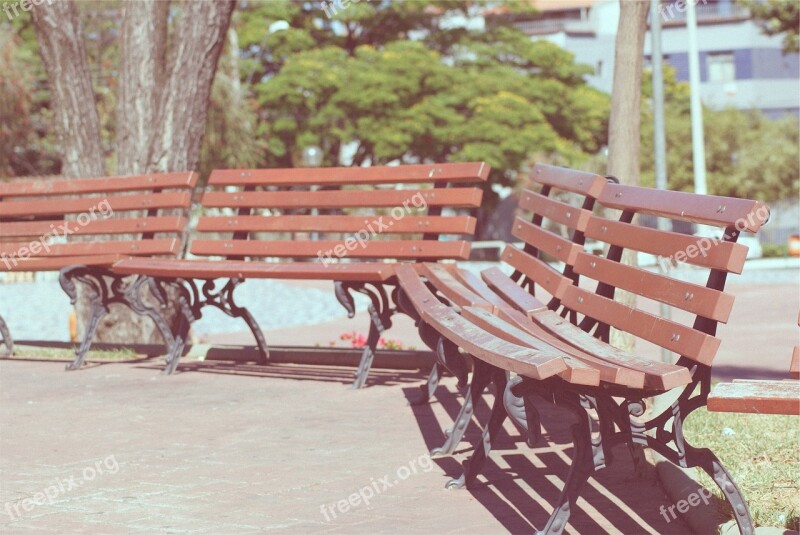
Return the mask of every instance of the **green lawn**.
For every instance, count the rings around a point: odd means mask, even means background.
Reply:
[[[744,494],[756,525],[779,527],[797,530],[800,526],[800,417],[791,416],[719,413],[710,413],[704,407],[692,413],[686,421],[684,429],[688,442],[696,447],[707,447],[716,453]],[[722,499],[722,494],[711,478],[701,471],[701,484],[712,490]],[[735,434],[727,436],[722,431],[727,428]],[[726,506],[722,506],[726,515],[730,514]]]

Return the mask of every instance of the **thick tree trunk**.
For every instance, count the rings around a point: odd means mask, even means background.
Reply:
[[[62,175],[69,177],[88,177],[104,175],[104,158],[101,148],[99,119],[83,40],[82,29],[77,7],[72,0],[36,4],[32,10],[33,20],[41,55],[46,68],[51,95],[54,120],[62,156]]]
[[[228,0],[182,2],[168,69],[166,59],[168,2],[161,0],[139,0],[124,2],[121,40],[120,83],[117,105],[117,174],[137,174],[146,172],[194,170],[197,164],[204,131],[209,94],[235,2]],[[37,6],[33,9],[37,35],[48,76],[63,160],[63,174],[68,177],[105,175],[97,108],[95,104],[77,7],[72,0],[64,0]],[[157,342],[160,338],[150,322],[121,307],[115,307],[99,326],[96,340],[119,342]],[[81,330],[88,314],[85,298],[81,295],[76,306]]]
[[[117,155],[117,174],[123,175],[143,173],[147,166],[149,149],[155,123],[159,99],[166,75],[166,53],[169,0],[138,0],[123,3],[120,51],[119,88],[117,95],[117,118],[116,125]]]
[[[187,2],[183,4],[183,13],[176,34],[181,37],[175,40],[169,71],[159,102],[156,126],[150,149],[148,170],[165,172],[195,168],[198,162],[204,132],[209,96],[218,61],[225,39],[235,1],[230,0]]]
[[[640,172],[639,154],[640,144],[641,85],[644,44],[649,6],[649,2],[641,1],[620,0],[620,16],[616,40],[614,77],[611,101],[611,110],[609,128],[609,139],[608,174],[617,177],[621,183],[638,185]],[[635,339],[631,335],[612,329],[611,336],[611,344],[629,350],[633,349]],[[615,300],[630,306],[635,306],[636,300],[635,295],[617,289],[615,296]],[[631,265],[636,265],[636,255],[626,251],[622,261]]]

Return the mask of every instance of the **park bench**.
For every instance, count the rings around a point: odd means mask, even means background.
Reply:
[[[766,414],[800,415],[800,358],[800,346],[794,346],[790,363],[789,378],[784,380],[746,380],[734,379],[732,383],[720,383],[715,386],[708,399],[708,410],[712,412],[722,412]],[[797,323],[800,325],[800,316]]]
[[[231,316],[243,318],[257,340],[260,364],[268,361],[268,344],[250,312],[235,303],[234,289],[247,278],[325,280],[334,282],[336,296],[351,318],[355,313],[353,291],[369,296],[370,328],[354,384],[357,389],[365,383],[381,333],[391,326],[391,317],[396,309],[391,300],[395,283],[393,267],[397,261],[436,261],[469,258],[469,243],[462,238],[474,234],[476,220],[473,215],[458,213],[480,208],[483,184],[487,179],[490,167],[482,162],[383,167],[232,170],[213,170],[201,202],[204,212],[197,224],[198,237],[192,239],[189,252],[200,259],[127,259],[114,264],[115,274],[151,276],[165,295],[167,287],[176,289],[182,312],[182,322],[173,334],[176,342],[163,373],[174,372],[192,322],[200,318],[204,307],[213,306]],[[217,278],[226,281],[217,287]],[[454,236],[460,239],[439,239]]]
[[[122,304],[154,320],[166,342],[170,345],[171,331],[154,309],[141,301],[139,292],[145,278],[126,285],[122,277],[109,270],[115,261],[130,257],[176,257],[182,253],[193,189],[197,181],[197,174],[192,171],[135,176],[64,179],[27,179],[0,183],[0,272],[37,272],[60,271],[60,283],[74,305],[77,299],[76,281],[82,282],[88,290],[90,313],[82,340],[74,361],[66,367],[71,370],[80,367],[90,347],[99,322],[108,312],[108,305],[114,303]],[[13,340],[4,321],[0,316],[0,330],[7,353],[13,352]]]
[[[403,266],[396,268],[401,291],[398,297],[402,308],[416,315],[427,344],[440,348],[441,362],[456,362],[459,349],[472,356],[476,366],[472,381],[488,376],[500,387],[507,371],[517,375],[506,382],[501,404],[499,391],[481,441],[460,477],[448,484],[454,487],[467,486],[478,473],[507,414],[526,435],[529,444],[540,438],[539,418],[533,401],[535,396],[571,411],[577,418],[571,467],[561,495],[542,533],[562,533],[586,480],[596,471],[611,463],[613,445],[648,446],[682,467],[701,467],[715,480],[730,503],[741,532],[753,534],[752,521],[740,491],[712,451],[688,445],[682,433],[683,421],[693,410],[705,405],[710,389],[711,366],[721,340],[715,337],[717,323],[728,321],[734,298],[723,290],[729,273],[741,273],[748,248],[735,242],[741,231],[755,232],[767,221],[769,210],[758,202],[604,183],[602,177],[536,165],[534,176],[583,177],[584,182],[602,184],[602,189],[591,192],[604,209],[621,211],[619,218],[581,211],[570,240],[546,233],[537,223],[541,217],[566,222],[566,206],[547,214],[542,200],[550,191],[546,184],[537,199],[533,224],[518,218],[514,228],[527,244],[522,250],[509,245],[502,256],[516,270],[509,278],[495,267],[482,273],[482,281],[442,277],[424,265],[416,270]],[[646,253],[689,264],[708,273],[705,286],[621,263],[624,250]],[[722,239],[699,238],[643,226],[633,221],[637,213],[724,228]],[[611,327],[679,355],[676,364],[660,363],[609,345]],[[646,399],[676,388],[681,390],[676,400],[661,414],[645,417]],[[659,301],[680,310],[673,319],[662,318],[651,311]],[[604,256],[585,253],[582,244],[586,238],[606,244]],[[638,304],[631,306],[613,300],[618,288],[638,295]],[[564,262],[564,272],[557,271],[541,259],[540,251]],[[596,413],[600,435],[593,437],[589,409]],[[560,370],[555,366],[558,361],[581,364]]]

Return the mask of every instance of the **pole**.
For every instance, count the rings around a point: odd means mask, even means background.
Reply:
[[[655,180],[657,189],[667,189],[666,141],[665,136],[664,91],[663,71],[662,69],[661,24],[660,0],[651,0],[650,25],[651,35],[653,103],[654,129],[654,144]],[[660,302],[660,316],[669,320],[671,316],[670,306]],[[661,348],[661,362],[672,363],[672,355],[669,350]],[[658,218],[658,229],[663,230],[671,230],[667,220],[663,218]],[[660,271],[665,272],[667,268],[661,262],[657,262]]]
[[[691,107],[694,183],[695,193],[707,195],[703,126],[702,109],[700,95],[700,79],[699,50],[697,32],[697,22],[695,2],[691,0],[686,2],[687,12],[687,22]]]

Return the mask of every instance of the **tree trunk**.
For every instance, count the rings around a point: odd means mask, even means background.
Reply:
[[[123,4],[120,52],[119,85],[117,100],[116,138],[117,142],[117,175],[142,174],[147,168],[149,148],[156,120],[157,106],[166,75],[167,20],[169,1],[161,0],[139,0]]]
[[[641,86],[644,44],[649,6],[649,2],[620,0],[620,15],[615,48],[615,62],[609,128],[609,152],[607,173],[620,179],[620,183],[638,185],[640,170],[639,155],[640,143]],[[611,344],[627,350],[633,350],[635,340],[632,335],[612,329],[611,336]],[[636,295],[618,289],[615,294],[615,300],[629,306],[636,306]],[[630,265],[636,265],[636,253],[626,250],[623,256],[623,262]]]
[[[54,120],[62,156],[62,167],[61,174],[67,177],[91,177],[104,175],[104,159],[101,148],[99,119],[83,40],[82,29],[77,7],[72,0],[42,3],[32,9],[33,20],[41,55],[46,69],[50,89]]]
[[[177,26],[169,69],[165,69],[169,2],[161,0],[139,0],[124,2],[121,38],[120,81],[117,103],[117,174],[195,170],[204,132],[209,94],[235,2],[231,0],[218,1],[188,1],[180,3],[182,14]],[[69,177],[105,175],[104,161],[101,149],[99,120],[91,83],[78,10],[73,0],[65,0],[36,6],[33,10],[36,32],[48,77],[63,161],[62,174]],[[118,342],[158,342],[160,338],[150,321],[139,317],[123,307],[114,307],[98,328],[96,340]],[[81,290],[76,307],[81,331],[88,316],[86,301]]]
[[[148,170],[161,172],[194,169],[198,162],[204,132],[209,96],[219,57],[224,44],[227,30],[235,3],[233,0],[187,2],[183,4],[183,12],[177,33],[180,38],[175,40],[175,48],[171,57],[169,74],[159,100],[156,126],[150,148]]]

